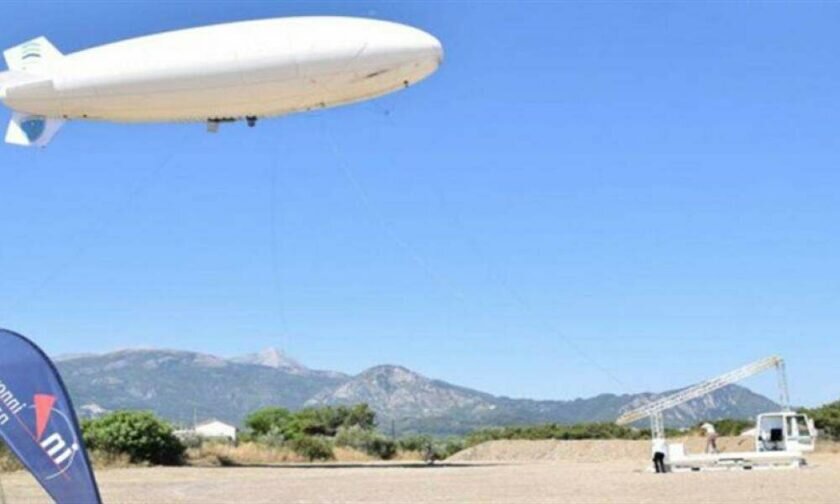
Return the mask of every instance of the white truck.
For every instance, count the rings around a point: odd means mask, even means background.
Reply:
[[[651,402],[621,415],[616,422],[620,425],[628,425],[646,418],[650,418],[652,439],[655,447],[665,445],[667,449],[665,463],[670,471],[694,471],[718,469],[742,469],[797,468],[806,465],[805,453],[814,451],[817,434],[813,421],[804,414],[791,411],[789,407],[788,393],[784,362],[781,358],[773,356],[760,360],[660,399]],[[755,441],[754,451],[718,453],[688,454],[683,443],[665,443],[663,412],[669,409],[771,368],[777,371],[782,411],[765,413],[758,415],[753,433]]]

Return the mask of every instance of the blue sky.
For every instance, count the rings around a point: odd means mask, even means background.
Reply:
[[[54,353],[155,346],[233,355],[277,345],[310,366],[356,372],[378,363],[400,363],[427,375],[498,394],[564,399],[606,392],[658,390],[689,384],[774,352],[787,358],[794,402],[810,405],[837,398],[840,354],[837,333],[840,312],[839,161],[840,4],[459,2],[85,2],[7,4],[0,22],[0,46],[9,47],[43,34],[65,53],[132,36],[224,21],[306,14],[373,16],[419,26],[442,39],[447,59],[439,72],[416,87],[364,104],[261,122],[255,130],[230,124],[217,136],[206,135],[202,125],[123,125],[71,122],[43,152],[0,145],[0,325],[23,332]],[[772,375],[746,384],[773,394]]]

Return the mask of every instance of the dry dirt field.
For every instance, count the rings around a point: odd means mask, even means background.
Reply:
[[[429,468],[410,464],[340,464],[235,468],[141,468],[102,470],[97,473],[106,503],[276,503],[600,503],[840,503],[840,454],[825,451],[810,456],[811,467],[800,470],[737,471],[657,475],[642,471],[646,462],[635,457],[644,445],[635,446],[626,442],[508,442],[482,447],[485,457],[517,460],[492,462],[460,461]],[[2,474],[2,482],[8,504],[49,502],[27,474]],[[455,458],[474,458],[478,453],[468,453]],[[538,460],[522,461],[523,453]],[[612,451],[616,456],[604,459]]]

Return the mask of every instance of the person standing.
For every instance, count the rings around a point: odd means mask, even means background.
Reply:
[[[655,472],[659,474],[668,472],[665,464],[665,460],[667,453],[667,444],[664,438],[655,438],[653,441],[653,445],[652,449]]]
[[[718,435],[713,424],[707,422],[700,427],[705,430],[707,440],[705,452],[711,454],[715,454],[719,453],[716,441],[717,441]]]

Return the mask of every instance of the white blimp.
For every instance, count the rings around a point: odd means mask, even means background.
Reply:
[[[440,41],[424,31],[396,23],[369,19],[334,17],[296,17],[230,23],[168,32],[126,40],[64,55],[42,36],[3,52],[9,70],[0,74],[0,98],[14,113],[6,134],[6,142],[26,146],[45,146],[66,120],[97,120],[119,122],[162,122],[193,121],[207,122],[208,131],[217,132],[220,123],[244,119],[252,127],[258,118],[281,115],[351,103],[387,94],[422,80],[438,69],[444,56]]]

